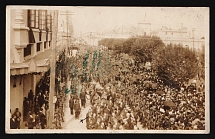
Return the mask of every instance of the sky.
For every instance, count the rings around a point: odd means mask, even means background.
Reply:
[[[209,30],[209,8],[197,7],[188,8],[184,7],[144,7],[67,7],[62,10],[68,10],[73,12],[72,21],[74,29],[74,33],[79,35],[88,32],[102,32],[106,30],[113,30],[114,28],[118,28],[122,26],[130,27],[131,26],[137,26],[137,23],[144,20],[151,23],[151,30],[159,29],[163,26],[174,29],[180,29],[183,22],[183,27],[185,27],[189,30],[195,29],[195,38],[203,37],[206,32],[205,30]],[[59,16],[59,20],[65,19],[65,16]]]

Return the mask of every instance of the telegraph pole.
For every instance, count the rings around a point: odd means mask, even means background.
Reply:
[[[68,49],[68,38],[69,40],[68,35],[68,11],[66,11],[67,15],[66,14],[67,24],[67,39],[66,52],[67,56],[68,55],[68,51],[67,53]]]
[[[182,42],[182,33],[183,27],[183,23],[181,23],[181,27],[180,34],[180,40],[181,38],[180,42]]]
[[[61,12],[60,15],[66,15],[66,18],[67,22],[66,20],[67,24],[67,36],[65,36],[67,39],[66,52],[65,50],[66,57],[68,54],[67,50],[68,52],[68,44],[69,46],[68,40],[70,36],[71,38],[71,34],[69,37],[69,32],[68,34],[69,30],[68,27],[69,29],[69,25],[68,16],[70,15],[74,15],[73,12],[69,12],[68,10],[65,12]]]
[[[56,59],[55,55],[56,49],[57,38],[58,24],[58,11],[54,11],[53,23],[52,38],[52,53],[50,63],[50,81],[49,98],[49,112],[48,127],[50,128],[52,124],[52,122],[54,118],[54,104],[53,100],[55,91],[55,69]]]
[[[194,33],[195,29],[193,27],[192,31],[193,37],[193,52],[194,50]]]

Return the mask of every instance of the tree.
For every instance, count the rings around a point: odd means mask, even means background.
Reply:
[[[136,62],[137,60],[142,63],[148,62],[146,61],[152,62],[153,58],[153,56],[156,56],[158,50],[164,47],[164,44],[160,38],[153,36],[136,36],[138,37],[133,37],[128,39],[123,43],[123,47],[124,53],[128,53],[130,55],[135,56]]]
[[[113,50],[117,53],[121,52],[123,44],[123,41],[124,43],[125,39],[118,39],[110,38],[106,38],[101,40],[98,42],[98,45],[103,45],[107,47],[108,47],[109,50]]]
[[[123,41],[123,52],[129,54],[131,54],[131,50],[134,45],[133,43],[135,42],[136,38],[131,38],[127,39],[124,43]]]
[[[151,62],[156,55],[158,50],[163,48],[164,46],[164,44],[160,38],[155,36],[135,36],[137,37],[133,37],[126,39],[103,39],[99,41],[99,45],[103,45],[108,47],[109,50],[113,50],[114,52],[114,54],[125,53],[135,58],[135,60],[141,63],[145,63],[147,61]]]
[[[199,77],[203,78],[204,80],[205,76],[205,45],[202,45],[202,48],[200,52],[198,57],[199,63],[199,74],[198,72]]]
[[[179,45],[168,44],[163,50],[158,51],[157,57],[154,57],[154,68],[157,72],[158,76],[163,80],[165,84],[170,85],[177,84],[188,81],[190,79],[194,78],[197,74],[198,68],[198,64],[196,56],[196,54],[188,48],[184,48],[183,46]]]

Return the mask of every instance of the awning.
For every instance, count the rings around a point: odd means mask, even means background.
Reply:
[[[49,59],[44,59],[36,61],[36,65],[40,67],[47,66],[49,65]]]
[[[31,73],[35,72],[39,73],[37,72],[44,72],[48,71],[49,67],[50,68],[49,64],[50,66],[49,59],[51,58],[50,56],[52,53],[52,49],[48,49],[43,52],[38,54],[34,57],[33,58],[28,60],[23,63],[11,63],[10,66],[10,74],[13,75],[18,75]]]
[[[10,69],[10,75],[17,75],[28,74],[28,67],[26,68],[18,68]]]
[[[50,62],[49,64],[49,59],[44,59],[42,60],[36,61],[37,69],[36,67],[36,72],[44,72],[48,71],[49,67],[50,68],[49,66]]]
[[[42,59],[44,60],[39,60],[35,62],[32,59],[30,62],[22,63],[11,63],[10,66],[10,75],[19,75],[31,73],[36,72],[46,72],[49,68],[49,60],[47,59]]]

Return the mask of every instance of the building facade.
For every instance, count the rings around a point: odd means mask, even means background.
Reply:
[[[205,40],[203,39],[198,39],[194,38],[193,34],[188,31],[187,28],[183,27],[183,26],[179,29],[174,29],[168,28],[164,26],[161,29],[155,30],[150,34],[153,36],[157,36],[161,38],[161,39],[166,45],[171,43],[174,44],[180,44],[184,46],[184,47],[188,47],[193,50],[201,50],[202,46],[205,44]]]
[[[29,90],[32,90],[35,96],[36,85],[42,77],[44,72],[48,71],[49,67],[49,58],[51,49],[52,33],[53,11],[42,10],[32,9],[31,10],[25,9],[11,9],[9,13],[10,27],[9,38],[10,42],[8,47],[10,47],[10,104],[11,114],[18,107],[23,115],[23,101],[24,97],[28,97]]]
[[[151,34],[151,23],[150,22],[142,21],[143,22],[138,22],[138,28],[137,35],[146,36],[150,36]]]

